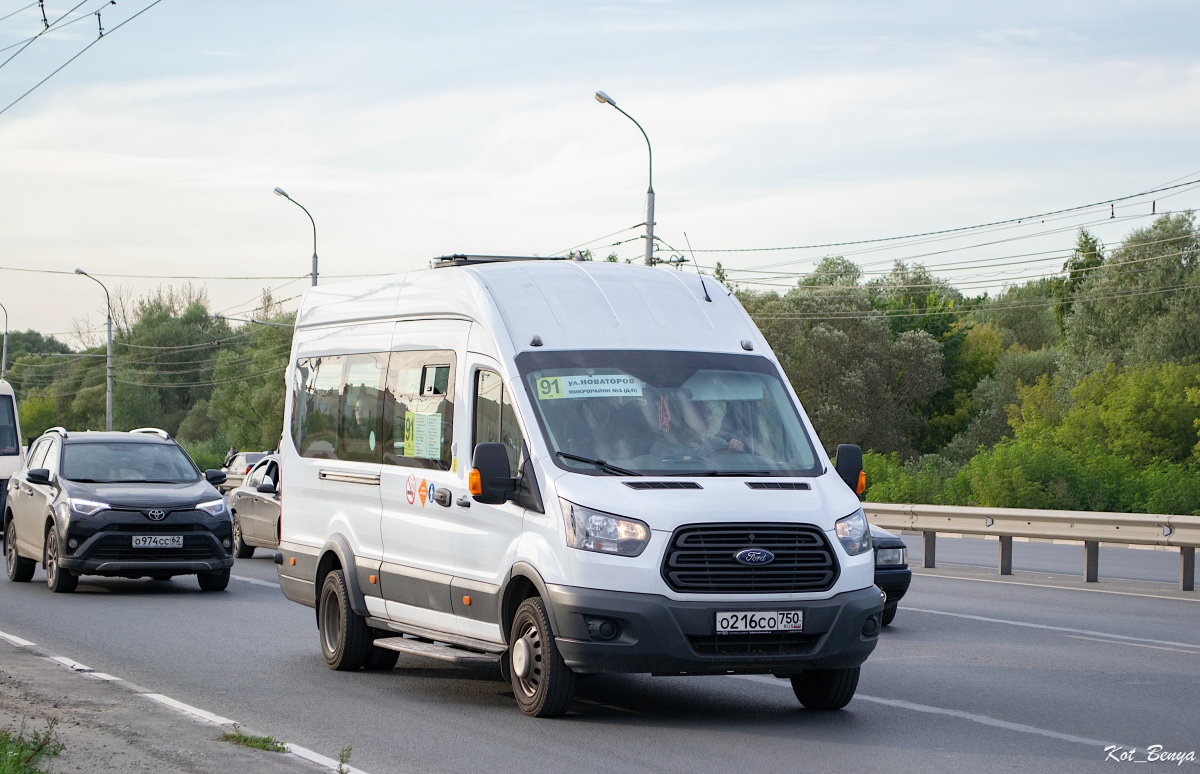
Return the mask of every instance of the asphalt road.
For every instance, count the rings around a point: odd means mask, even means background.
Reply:
[[[75,595],[52,595],[42,583],[14,584],[0,578],[0,630],[173,697],[330,756],[352,743],[352,765],[368,772],[535,772],[544,771],[665,772],[796,771],[851,772],[1093,772],[1120,765],[1106,760],[1105,744],[1149,747],[1200,754],[1200,596],[1185,600],[990,583],[920,575],[863,672],[857,698],[841,713],[803,711],[786,682],[767,677],[656,678],[647,676],[598,676],[581,680],[572,713],[563,720],[533,720],[518,713],[508,688],[491,670],[465,669],[405,656],[391,673],[334,673],[320,658],[313,611],[285,601],[274,583],[275,567],[260,549],[261,557],[237,562],[234,579],[226,593],[202,594],[191,577],[167,582],[84,579]],[[1079,574],[1082,548],[1039,545],[1052,550],[1036,559],[1055,572]],[[1109,548],[1132,568],[1155,554]],[[938,555],[950,559],[952,540],[942,540]]]

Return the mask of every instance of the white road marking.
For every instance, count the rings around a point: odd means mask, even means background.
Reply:
[[[46,654],[34,642],[0,631],[0,638],[18,647],[24,648],[44,656],[77,672],[102,680],[120,682],[125,680],[110,674],[98,672],[67,657]],[[206,711],[157,693],[137,693],[142,696],[210,723],[225,726],[239,725],[235,721]],[[368,774],[362,770],[348,766],[342,769],[338,761],[291,743],[283,742],[292,754],[336,772],[345,771],[351,774]],[[276,584],[249,578],[237,578],[259,584],[278,587]]]
[[[4,632],[0,632],[0,637],[14,645],[20,647],[34,647],[34,643]]]
[[[855,699],[918,712],[952,717],[992,727],[1102,748],[1110,744],[1110,742],[1067,734],[1037,727],[1002,720],[988,716],[905,701],[861,694],[855,694]],[[790,681],[759,675],[736,675],[737,678],[776,685],[780,687],[791,688]]]
[[[51,659],[77,672],[89,673],[94,671],[92,668],[75,661],[69,658],[60,656],[52,656]]]
[[[1098,589],[1079,588],[1047,584],[1039,584],[1016,581],[1005,581],[993,579],[958,577],[920,572],[914,570],[913,574],[928,578],[934,578],[963,581],[990,583],[1080,592],[1106,594],[1167,600],[1200,603],[1200,598],[1189,598]]]
[[[905,606],[899,609],[917,612],[1013,626],[1106,638],[1112,640],[1120,640],[1194,649],[1200,649],[1200,645],[1195,644],[1136,637],[1086,630],[1042,624],[993,618],[981,616],[909,607]]]
[[[339,766],[339,762],[302,747],[289,744],[289,749],[292,754],[319,765],[327,767],[337,771]],[[358,769],[347,765],[344,770],[352,774],[367,774]]]
[[[280,588],[279,584],[274,582],[265,581],[258,579],[244,576],[234,575],[230,575],[231,579],[237,580],[249,583],[251,584],[275,588]]]
[[[1138,647],[1162,650],[1200,655],[1200,650],[1189,650],[1178,648],[1146,644],[1135,642],[1128,642],[1117,640],[1066,634],[1064,637],[1076,639]]]
[[[140,695],[158,702],[211,723],[222,725],[230,725],[235,722],[229,719],[186,704],[161,694],[151,693],[144,693]]]

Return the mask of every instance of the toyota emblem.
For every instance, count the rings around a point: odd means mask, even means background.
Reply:
[[[151,509],[147,513],[148,518],[155,521],[160,521],[166,517],[167,513],[165,510],[159,509]]]

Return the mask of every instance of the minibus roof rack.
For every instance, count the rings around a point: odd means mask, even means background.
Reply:
[[[432,268],[440,268],[491,263],[526,261],[555,261],[568,260],[568,256],[548,256],[544,257],[528,256],[500,256],[455,254],[447,256],[441,256],[433,259]]]

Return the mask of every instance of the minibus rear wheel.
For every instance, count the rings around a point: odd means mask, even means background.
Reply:
[[[860,672],[860,667],[845,669],[825,669],[811,670],[791,675],[791,681],[795,695],[804,707],[811,710],[840,710],[850,702],[856,690]]]
[[[575,687],[575,675],[565,663],[557,648],[544,602],[540,597],[529,597],[522,602],[515,613],[510,636],[510,648],[504,656],[508,660],[511,683],[518,706],[526,715],[543,718],[557,717],[566,713],[572,701]]]
[[[318,620],[323,655],[328,666],[336,671],[355,671],[364,666],[372,646],[371,632],[364,618],[351,609],[348,589],[343,570],[337,569],[328,573],[322,586],[319,602],[320,606]]]

